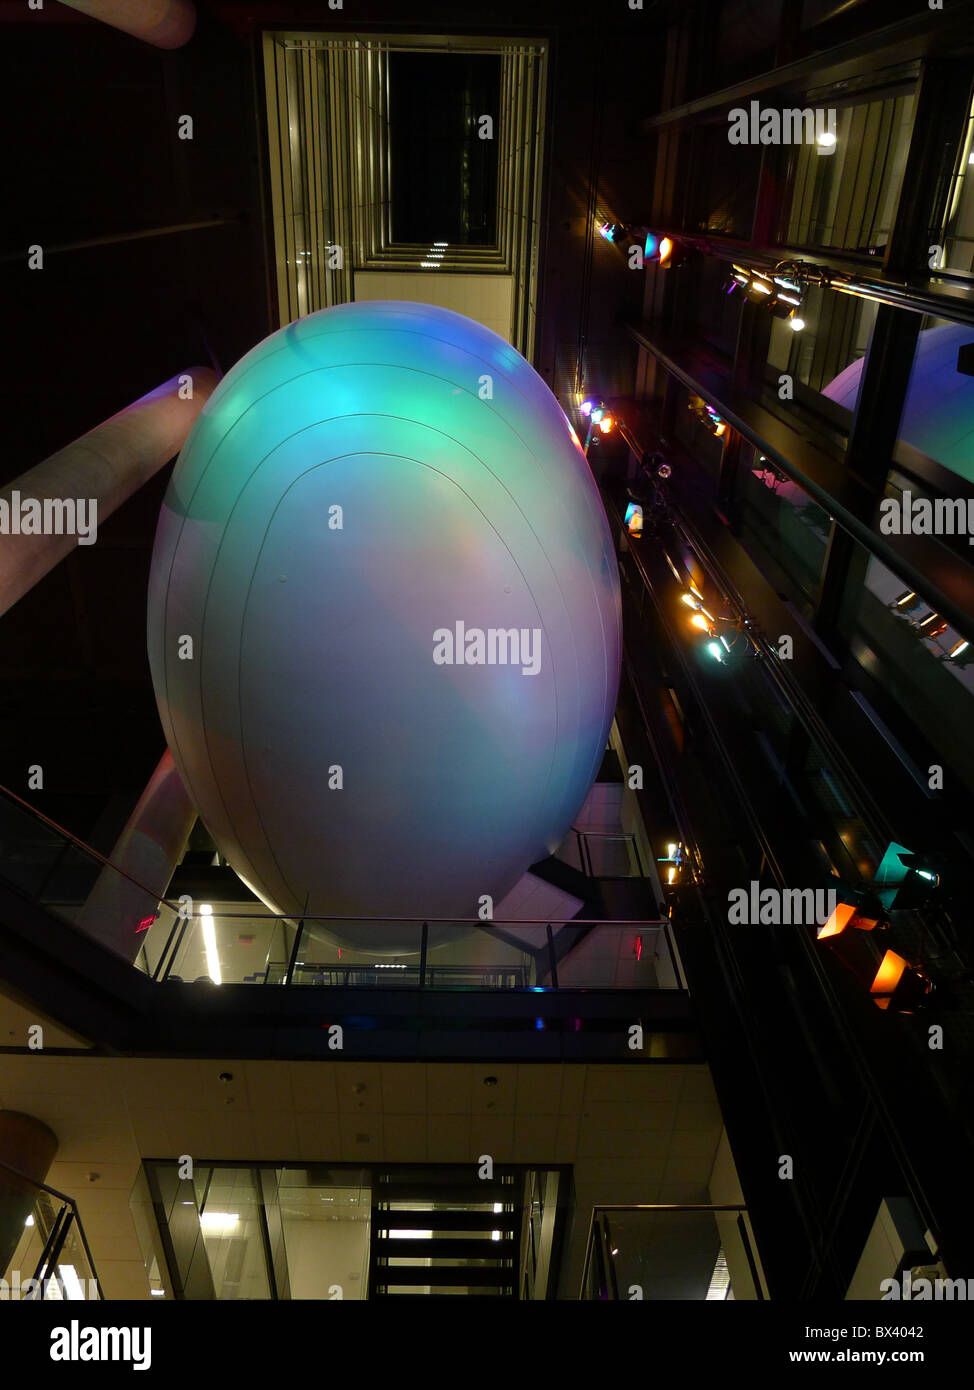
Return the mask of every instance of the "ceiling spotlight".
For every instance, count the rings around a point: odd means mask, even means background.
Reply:
[[[591,415],[596,406],[595,402],[591,400],[583,400],[580,406],[580,411],[582,415],[587,417]]]
[[[691,624],[698,629],[705,632],[710,632],[711,629],[707,619],[702,612],[695,612],[691,618]]]
[[[600,404],[592,407],[591,411],[589,412],[592,422],[596,424],[600,422],[604,416],[605,410],[604,406]]]
[[[953,646],[948,654],[948,659],[954,659],[964,654],[968,649],[970,645],[969,640],[962,639]]]
[[[711,657],[719,663],[723,662],[725,653],[720,643],[716,641],[712,641],[707,644],[706,650]]]
[[[603,415],[598,422],[600,431],[604,434],[608,434],[614,427],[614,421],[612,415]]]
[[[837,138],[834,132],[828,131],[822,131],[817,135],[816,142],[820,147],[827,148],[831,148],[835,146],[837,142]]]
[[[680,595],[682,602],[692,609],[699,609],[702,605],[695,595],[688,591]]]
[[[661,268],[666,268],[671,264],[675,248],[675,245],[671,238],[664,236],[659,243],[659,264]]]
[[[801,332],[806,326],[806,321],[793,313],[788,320],[789,328],[794,332]]]

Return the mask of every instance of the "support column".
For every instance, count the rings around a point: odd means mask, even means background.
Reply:
[[[186,847],[197,813],[167,748],[109,858],[113,867],[103,868],[78,918],[79,928],[132,964],[141,948],[146,924],[152,920]]]
[[[0,1163],[16,1170],[23,1178],[17,1177],[0,1166],[0,1276],[4,1275],[22,1237],[26,1221],[33,1207],[35,1192],[31,1184],[44,1182],[58,1148],[58,1139],[46,1124],[26,1114],[11,1110],[0,1110]],[[31,1270],[25,1277],[33,1276]]]
[[[97,536],[97,525],[120,506],[180,450],[192,426],[219,379],[210,368],[194,367],[166,382],[0,490],[0,616],[12,606],[79,543],[91,544]],[[42,525],[56,534],[33,534],[33,527]],[[29,522],[32,530],[24,535],[22,527]],[[74,534],[63,534],[70,525]],[[192,398],[183,398],[190,389]]]

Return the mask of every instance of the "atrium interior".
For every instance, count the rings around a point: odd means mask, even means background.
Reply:
[[[0,1266],[3,1296],[140,1301],[390,1300],[872,1302],[904,1279],[967,1279],[972,1246],[974,944],[967,891],[974,859],[974,4],[855,0],[643,0],[610,6],[503,0],[478,16],[456,3],[335,5],[318,0],[0,1],[5,119],[8,208],[0,264],[11,359],[0,511]]]

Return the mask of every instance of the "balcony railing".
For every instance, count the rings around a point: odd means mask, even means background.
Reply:
[[[93,1261],[76,1203],[72,1198],[43,1183],[38,1183],[0,1161],[0,1194],[5,1212],[24,1222],[23,1231],[2,1274],[0,1298],[25,1301],[56,1300],[93,1300],[102,1298]]]
[[[743,1205],[600,1205],[593,1209],[579,1299],[601,1301],[688,1301],[763,1300],[765,1296]]]
[[[586,988],[686,991],[685,979],[669,919],[632,920],[571,919],[567,921],[336,917],[306,916],[300,920],[272,913],[259,902],[241,912],[195,902],[170,900],[122,870],[11,791],[0,786],[0,877],[19,893],[84,932],[89,928],[84,909],[101,874],[118,874],[145,895],[146,916],[134,926],[139,939],[124,958],[154,981],[178,984],[257,984],[271,986],[382,987],[442,990],[544,991]],[[645,872],[632,836],[576,831],[582,865],[625,878]],[[122,953],[118,939],[105,932],[99,938]],[[395,950],[381,943],[395,938]]]
[[[475,919],[308,917],[298,922],[280,916],[214,912],[179,919],[166,904],[171,921],[160,921],[148,935],[139,965],[156,980],[177,983],[243,983],[276,986],[349,986],[465,990],[651,989],[682,990],[686,987],[669,920],[629,921],[587,919],[555,922],[540,919],[490,922]],[[358,942],[374,927],[377,949],[343,944],[343,928]],[[390,952],[379,943],[392,928],[399,946]]]

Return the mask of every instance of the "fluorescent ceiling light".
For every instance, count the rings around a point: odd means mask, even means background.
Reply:
[[[200,1218],[200,1223],[203,1230],[210,1232],[227,1232],[236,1227],[239,1222],[239,1214],[233,1213],[211,1212],[213,1213],[203,1213]]]
[[[64,1286],[65,1295],[68,1300],[75,1301],[84,1301],[85,1297],[83,1288],[74,1266],[70,1264],[60,1264],[58,1268],[59,1274]],[[59,1292],[55,1297],[59,1296]]]
[[[214,925],[212,919],[212,904],[201,904],[200,909],[202,924],[203,938],[207,964],[207,970],[213,983],[222,985],[222,976],[218,956]]]

